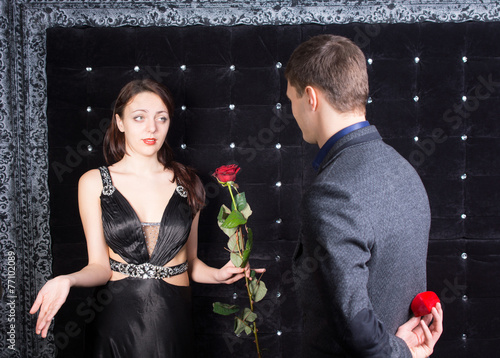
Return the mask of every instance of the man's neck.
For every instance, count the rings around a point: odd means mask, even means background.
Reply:
[[[340,131],[352,125],[366,120],[365,116],[356,112],[338,113],[340,112],[332,111],[334,112],[329,112],[327,116],[323,116],[320,120],[319,132],[317,137],[318,139],[317,143],[320,148],[334,135]]]

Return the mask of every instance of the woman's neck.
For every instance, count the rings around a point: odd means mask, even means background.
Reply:
[[[141,157],[126,155],[118,162],[115,165],[116,168],[123,172],[133,173],[141,175],[149,175],[155,173],[161,172],[164,170],[164,166],[158,161],[157,157]]]

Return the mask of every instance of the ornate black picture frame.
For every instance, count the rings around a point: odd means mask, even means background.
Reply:
[[[114,1],[98,0],[5,0],[0,6],[0,249],[1,304],[0,309],[0,351],[3,357],[52,357],[54,353],[54,340],[52,336],[42,342],[35,336],[34,321],[28,313],[38,290],[51,275],[51,241],[49,227],[47,132],[46,60],[45,33],[48,28],[84,26],[101,27],[140,26],[180,26],[203,25],[208,26],[257,25],[357,23],[410,23],[428,21],[437,22],[498,21],[500,17],[500,4],[496,1],[364,1],[292,0],[276,1],[218,0],[164,1],[118,0]]]

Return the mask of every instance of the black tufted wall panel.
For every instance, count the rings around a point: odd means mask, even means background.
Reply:
[[[202,27],[51,28],[47,32],[50,217],[55,275],[80,269],[86,262],[85,241],[79,218],[76,198],[78,177],[87,170],[102,165],[102,136],[110,117],[112,103],[120,88],[131,79],[149,77],[166,84],[174,93],[177,108],[168,139],[179,161],[195,167],[206,186],[208,203],[201,216],[199,235],[199,256],[209,264],[219,266],[227,260],[226,239],[215,223],[220,204],[229,202],[228,195],[211,180],[210,174],[219,164],[238,163],[242,168],[238,181],[254,211],[250,221],[255,237],[252,265],[267,268],[264,279],[269,289],[266,299],[256,305],[263,320],[258,322],[261,346],[267,349],[264,357],[295,357],[300,333],[300,319],[291,276],[291,257],[299,231],[298,214],[301,194],[314,177],[311,162],[318,148],[304,143],[291,114],[283,72],[288,58],[297,45],[311,36],[322,33],[340,34],[354,39],[366,54],[370,79],[370,98],[367,107],[368,120],[378,127],[383,137],[416,167],[428,191],[432,212],[432,224],[428,263],[428,286],[441,297],[445,311],[445,331],[436,349],[435,357],[494,357],[500,340],[500,285],[498,281],[500,245],[499,149],[500,126],[498,119],[500,80],[500,23],[469,23],[458,24],[324,25]],[[254,357],[251,338],[231,335],[232,320],[211,314],[212,301],[246,303],[243,283],[227,286],[193,285],[197,339],[196,344],[200,357]],[[92,311],[100,308],[88,302],[89,289],[75,289],[56,320],[55,339],[60,358],[81,356],[84,322],[92,319]]]

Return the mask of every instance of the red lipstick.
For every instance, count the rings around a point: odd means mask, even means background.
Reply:
[[[146,138],[142,140],[144,141],[143,142],[147,145],[154,145],[156,143],[156,139],[154,138]]]

